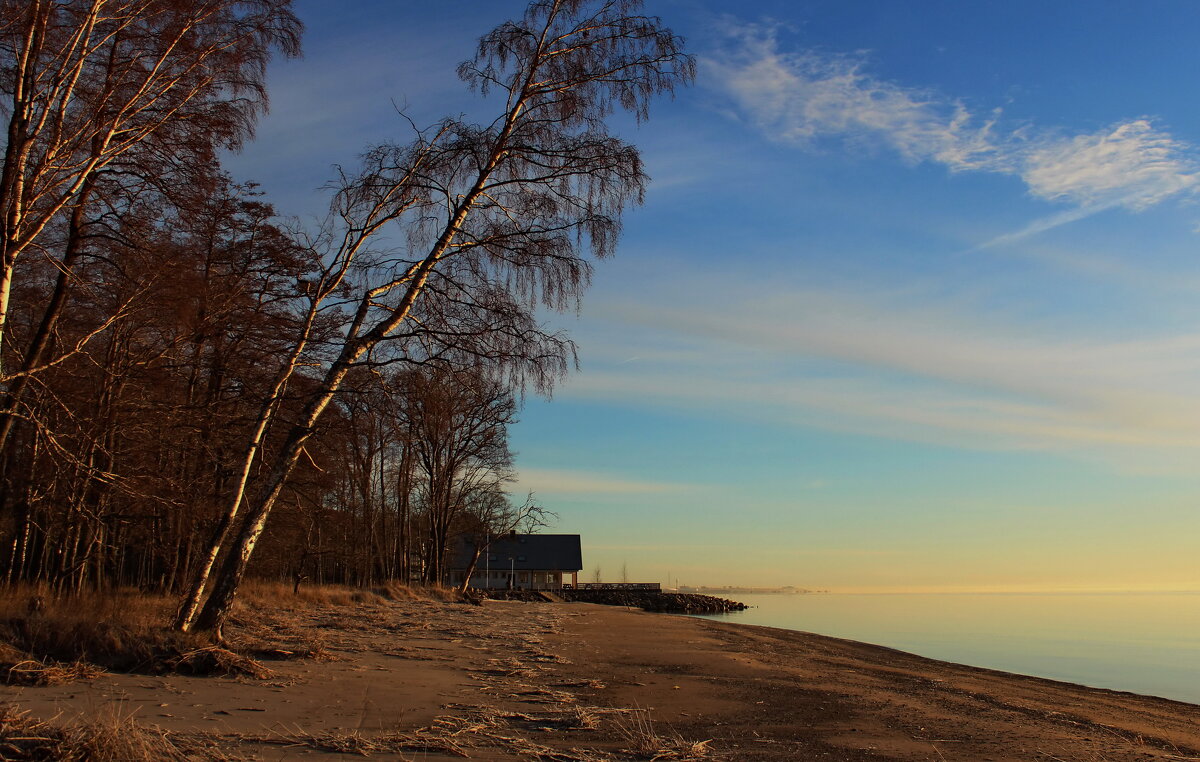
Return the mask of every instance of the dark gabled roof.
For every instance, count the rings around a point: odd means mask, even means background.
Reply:
[[[450,568],[456,570],[465,570],[474,551],[474,542],[478,540],[487,547],[481,552],[476,568],[481,570],[490,565],[491,569],[510,568],[520,571],[579,571],[583,568],[581,551],[580,534],[517,534],[485,537],[460,537],[454,548],[451,559]]]

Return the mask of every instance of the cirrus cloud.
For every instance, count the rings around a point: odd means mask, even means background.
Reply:
[[[807,146],[833,138],[892,149],[909,162],[937,162],[951,171],[980,171],[1019,176],[1032,196],[1048,201],[1070,203],[1087,214],[1120,206],[1135,212],[1196,188],[1200,172],[1195,149],[1143,117],[1125,120],[1093,133],[1070,135],[1058,130],[1023,126],[1001,129],[999,108],[981,117],[962,102],[930,91],[885,81],[867,74],[863,57],[783,50],[774,26],[728,22],[726,45],[703,61],[710,81],[733,101],[741,115],[773,140]],[[1011,237],[1023,237],[1078,218],[1079,214],[1051,217]]]

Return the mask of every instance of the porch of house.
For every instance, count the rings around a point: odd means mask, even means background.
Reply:
[[[471,577],[468,587],[482,589],[558,590],[563,588],[565,581],[568,586],[576,584],[578,572],[573,571],[567,572],[555,570],[521,570],[477,568]],[[450,586],[461,586],[464,572],[459,570],[450,571]]]

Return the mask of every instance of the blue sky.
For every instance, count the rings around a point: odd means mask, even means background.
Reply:
[[[555,530],[583,534],[586,571],[689,584],[785,584],[840,590],[1200,589],[1200,101],[1195,92],[1200,5],[1186,0],[1136,8],[1125,2],[663,2],[647,6],[687,39],[700,64],[696,86],[658,103],[646,125],[616,120],[616,130],[639,145],[654,180],[645,205],[630,211],[618,256],[599,265],[580,315],[547,316],[577,338],[582,368],[548,400],[530,399],[512,435],[522,483],[561,516]],[[523,10],[522,2],[465,2],[448,5],[310,0],[297,6],[308,27],[303,60],[275,63],[271,73],[272,110],[254,143],[229,163],[237,178],[258,181],[282,212],[304,216],[323,210],[322,184],[372,142],[406,136],[397,105],[422,124],[445,114],[491,114],[453,75],[482,32]]]

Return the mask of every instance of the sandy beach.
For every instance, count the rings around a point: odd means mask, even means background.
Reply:
[[[241,611],[233,636],[315,646],[325,659],[263,661],[272,673],[263,679],[111,674],[61,686],[3,688],[4,699],[34,716],[60,724],[114,717],[157,727],[204,758],[301,759],[374,757],[387,760],[534,759],[570,761],[626,759],[1076,761],[1200,759],[1200,706],[933,661],[882,647],[794,632],[589,604],[486,602],[482,606],[426,601],[389,601],[353,606],[320,605],[292,610]]]

